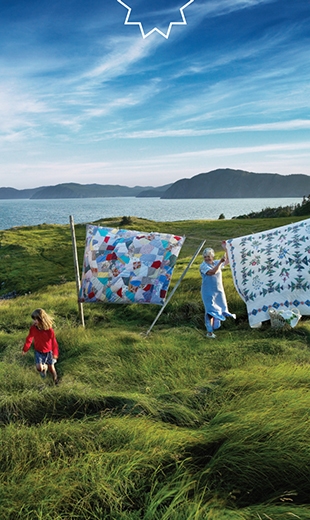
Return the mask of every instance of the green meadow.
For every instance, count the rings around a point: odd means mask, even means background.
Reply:
[[[249,329],[245,305],[235,290],[229,267],[224,271],[224,283],[230,311],[237,314],[237,319],[224,322],[215,340],[206,339],[205,334],[198,267],[202,260],[199,254],[149,335],[145,335],[159,311],[158,306],[84,304],[85,328],[80,326],[70,230],[69,226],[41,225],[0,231],[0,258],[1,264],[0,297],[15,295],[12,299],[0,298],[0,519],[5,520],[283,520],[310,520],[310,321],[304,316],[295,329],[275,330],[266,321],[261,329]],[[187,236],[170,285],[171,291],[203,240],[221,256],[221,240],[280,226],[306,217],[204,221],[187,221],[160,223],[131,217],[123,227],[121,217],[99,221],[102,226],[181,234]],[[49,375],[44,381],[35,370],[33,348],[24,357],[20,353],[31,322],[31,311],[40,306],[53,316],[61,355],[56,366],[61,384],[54,386]],[[85,225],[76,225],[76,233],[80,270],[82,265],[85,239]]]

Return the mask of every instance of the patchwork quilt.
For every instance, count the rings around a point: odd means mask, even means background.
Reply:
[[[127,303],[138,303],[163,305],[166,297],[175,264],[185,239],[184,237],[154,232],[148,233],[128,230],[107,228],[88,224],[86,232],[86,240],[79,301],[84,302]]]
[[[246,304],[250,326],[255,326],[261,322],[270,319],[268,309],[288,309],[297,308],[301,315],[310,315],[310,218],[297,223],[242,237],[231,239],[226,241],[227,250],[235,286],[240,296]]]

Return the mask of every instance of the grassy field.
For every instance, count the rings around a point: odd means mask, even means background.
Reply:
[[[214,341],[205,338],[198,266],[202,257],[196,260],[150,334],[144,336],[160,309],[156,306],[84,304],[85,330],[79,324],[70,230],[68,226],[43,225],[0,231],[1,296],[16,294],[16,298],[0,300],[0,519],[5,520],[267,520],[310,520],[310,445],[309,441],[310,377],[310,321],[303,317],[295,329],[276,331],[266,322],[260,330],[249,329],[245,306],[235,291],[229,268],[224,273],[224,282],[230,310],[237,314],[237,321],[226,320]],[[174,273],[171,290],[203,239],[221,255],[220,241],[301,220],[297,218],[179,222],[160,223],[132,217],[131,229],[169,232],[185,235],[186,240]],[[61,381],[56,388],[49,377],[43,381],[34,369],[33,350],[21,357],[21,350],[31,322],[31,311],[41,306],[54,316],[60,356],[57,368]],[[84,252],[85,225],[77,225],[76,230],[80,266]],[[120,218],[100,220],[105,227],[119,227]]]

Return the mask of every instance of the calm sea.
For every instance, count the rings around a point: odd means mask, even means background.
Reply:
[[[70,214],[74,217],[75,223],[89,223],[103,218],[114,217],[132,216],[144,218],[156,221],[167,221],[217,219],[223,213],[226,219],[230,219],[235,216],[249,213],[253,211],[259,211],[267,207],[286,206],[302,202],[302,198],[277,198],[255,199],[196,199],[166,200],[157,198],[111,197],[109,198],[61,199],[53,200],[0,200],[0,229],[8,229],[15,226],[25,226],[45,223],[68,224]]]

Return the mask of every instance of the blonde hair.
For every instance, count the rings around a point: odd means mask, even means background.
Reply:
[[[47,330],[53,327],[53,318],[46,313],[43,308],[39,308],[33,311],[31,316],[33,320],[37,320],[37,325],[38,329],[43,330]]]

